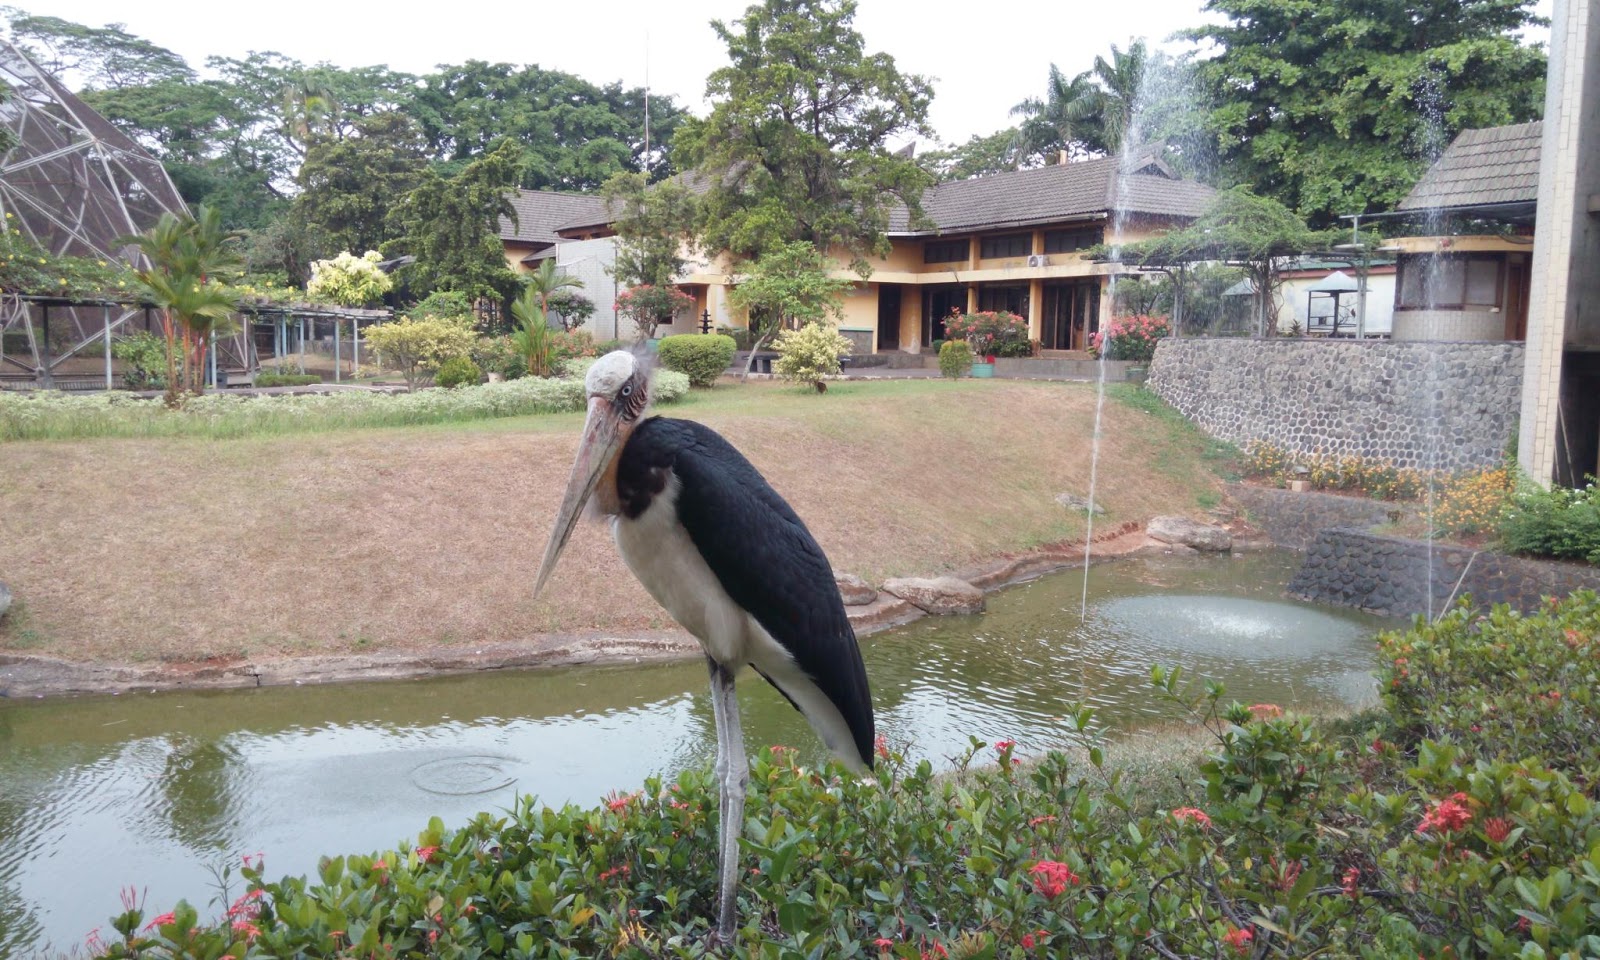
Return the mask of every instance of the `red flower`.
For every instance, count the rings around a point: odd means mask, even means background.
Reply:
[[[1036,891],[1048,899],[1053,899],[1065,891],[1068,887],[1079,883],[1080,879],[1066,864],[1054,861],[1040,860],[1030,870]]]
[[[175,914],[172,912],[168,912],[152,919],[144,928],[146,930],[151,930],[161,926],[171,924],[175,922]]]
[[[1033,934],[1029,933],[1023,935],[1020,941],[1020,945],[1027,950],[1032,950],[1035,946],[1035,940]]]
[[[1505,842],[1512,829],[1512,825],[1508,820],[1498,817],[1487,818],[1484,824],[1485,834],[1489,840],[1497,844]]]
[[[1345,895],[1353,899],[1359,899],[1361,892],[1358,881],[1360,874],[1359,868],[1351,867],[1343,873],[1341,884]]]
[[[889,759],[890,755],[886,737],[880,734],[875,738],[874,745],[875,752],[878,758],[883,759]]]
[[[1258,703],[1247,708],[1257,720],[1275,719],[1283,716],[1284,712],[1280,706],[1273,704]]]
[[[874,946],[881,950],[886,951],[890,949],[894,946],[894,940],[881,937],[874,940]]]
[[[1223,938],[1236,952],[1242,955],[1249,952],[1249,945],[1253,939],[1253,931],[1247,927],[1242,929],[1230,926],[1230,930]]]
[[[261,932],[258,927],[246,920],[237,920],[232,924],[232,928],[235,932],[244,936],[246,940],[252,940],[259,936]]]
[[[1057,822],[1058,818],[1054,815],[1046,815],[1030,819],[1029,826],[1034,827],[1044,823],[1050,823]]]
[[[1012,740],[999,740],[992,745],[997,752],[1004,752],[1012,749],[1016,746],[1016,742]]]
[[[415,853],[421,862],[427,863],[432,861],[439,848],[437,845],[417,847]]]
[[[228,918],[238,918],[253,919],[259,914],[260,906],[254,902],[263,896],[264,891],[259,888],[248,892],[238,897],[227,910]]]
[[[1184,807],[1171,810],[1172,817],[1180,822],[1194,823],[1202,828],[1209,828],[1212,822],[1210,817],[1203,811],[1197,808],[1189,807]]]
[[[1472,820],[1472,814],[1463,804],[1466,798],[1464,794],[1458,793],[1448,799],[1440,802],[1427,812],[1415,831],[1419,834],[1431,832],[1449,833],[1461,830]]]

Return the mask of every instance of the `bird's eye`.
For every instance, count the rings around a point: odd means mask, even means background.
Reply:
[[[620,396],[624,398],[630,397],[634,389],[631,381],[623,385],[620,392]]]

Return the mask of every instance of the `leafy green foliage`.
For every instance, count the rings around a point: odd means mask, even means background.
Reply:
[[[392,287],[391,277],[379,268],[382,257],[378,252],[369,250],[360,258],[344,250],[334,259],[317,261],[313,265],[313,276],[307,287],[307,293],[314,301],[352,307],[362,307],[377,303]]]
[[[964,143],[924,152],[917,157],[918,164],[939,182],[957,181],[1018,169],[1019,155],[1016,145],[1020,134],[1016,128],[1009,128],[987,136],[973,135]]]
[[[866,52],[862,36],[853,28],[854,0],[763,0],[731,24],[715,20],[712,27],[727,47],[730,63],[713,71],[706,84],[712,107],[707,119],[687,118],[673,142],[679,164],[705,178],[707,189],[701,201],[701,241],[707,248],[754,260],[784,242],[801,240],[847,252],[864,277],[870,270],[866,256],[890,252],[886,231],[891,213],[903,203],[919,221],[921,191],[932,179],[911,160],[890,152],[888,141],[905,134],[925,133],[931,87],[925,78],[900,73],[891,55]]]
[[[1207,123],[1218,139],[1228,177],[1275,198],[1318,225],[1333,225],[1340,214],[1393,208],[1436,155],[1460,130],[1536,119],[1542,110],[1545,55],[1520,41],[1518,34],[1537,22],[1530,0],[1456,0],[1376,4],[1358,0],[1210,0],[1204,8],[1225,21],[1188,31],[1189,38],[1216,44],[1217,54],[1196,64],[1200,80],[1214,106]]]
[[[519,154],[516,144],[509,140],[465,166],[458,174],[447,178],[432,170],[425,171],[418,186],[391,211],[389,227],[398,237],[384,246],[390,255],[411,254],[417,261],[402,269],[410,288],[418,293],[439,290],[455,290],[475,299],[501,300],[510,296],[520,287],[520,281],[507,265],[498,235],[499,217],[516,218],[506,191],[514,183]]]
[[[293,201],[293,217],[306,229],[313,230],[323,250],[377,250],[390,235],[386,226],[392,210],[420,181],[425,162],[421,138],[414,122],[401,112],[387,111],[358,119],[347,136],[319,138],[309,145],[296,177],[300,191]]]
[[[664,368],[682,373],[689,377],[692,386],[711,387],[728,368],[736,350],[735,341],[730,337],[718,334],[686,334],[661,338],[658,347],[658,359]]]
[[[9,225],[15,222],[14,214],[7,213],[5,223],[9,226],[0,229],[0,288],[9,292],[76,299],[116,298],[126,299],[133,295],[137,286],[135,276],[122,261],[108,261],[95,258],[57,255],[41,247],[17,228]]]
[[[559,289],[549,295],[547,302],[548,311],[557,318],[566,332],[572,333],[585,324],[594,313],[596,308],[594,301],[585,295],[572,289]]]
[[[404,378],[410,390],[417,390],[444,363],[450,359],[469,355],[474,342],[470,328],[461,322],[448,319],[424,316],[419,318],[403,318],[370,326],[363,331],[363,337],[379,355],[384,366],[398,370]]]
[[[682,274],[687,262],[684,255],[696,245],[695,232],[699,206],[695,197],[679,179],[652,185],[644,174],[624,173],[607,180],[602,192],[618,238],[613,273],[618,282],[626,286],[668,287]]]
[[[360,391],[253,397],[227,393],[180,397],[175,407],[120,392],[72,393],[56,391],[0,392],[0,441],[118,437],[183,436],[222,439],[310,432],[457,422],[537,414],[582,412],[586,401],[581,375],[561,379],[525,377],[514,381],[394,394]],[[657,371],[652,388],[652,402],[665,405],[681,399],[690,390],[687,377],[671,371]]]
[[[825,390],[824,378],[840,374],[842,358],[850,354],[853,348],[853,343],[829,323],[819,321],[805,324],[797,330],[780,331],[774,346],[780,356],[773,366],[774,373],[791,382],[813,384],[819,394]]]
[[[1187,711],[1211,733],[1212,748],[1198,766],[1174,771],[1172,787],[1152,794],[1108,758],[1091,707],[1068,711],[1061,732],[1076,756],[1053,753],[1019,766],[1016,743],[974,741],[945,778],[880,743],[876,773],[862,779],[799,766],[784,747],[759,750],[751,767],[740,890],[742,927],[718,955],[739,958],[806,956],[1093,957],[1590,957],[1600,952],[1593,919],[1600,907],[1600,807],[1592,793],[1600,762],[1600,599],[1583,592],[1527,618],[1501,607],[1485,618],[1463,605],[1440,620],[1379,638],[1383,710],[1327,725],[1270,705],[1229,703],[1218,685],[1193,693],[1178,668],[1153,668],[1152,696]],[[645,958],[703,956],[715,889],[717,783],[706,769],[693,769],[591,807],[550,808],[526,798],[506,813],[482,813],[455,831],[435,819],[398,851],[324,858],[314,878],[270,881],[256,863],[243,870],[249,889],[232,916],[208,923],[184,903],[162,918],[120,917],[108,957],[214,956],[228,948],[273,956],[400,955]]]
[[[451,358],[440,365],[434,379],[436,386],[443,388],[451,388],[479,383],[482,377],[482,373],[476,364],[468,357],[461,356]]]
[[[453,320],[469,326],[473,318],[471,302],[465,294],[452,290],[440,290],[430,294],[410,307],[406,314],[414,318],[433,318]]]
[[[257,374],[254,381],[254,386],[261,387],[305,386],[322,383],[322,376],[315,374],[303,374],[263,372]]]
[[[549,376],[555,372],[555,343],[544,310],[541,306],[539,291],[530,286],[513,302],[512,313],[519,327],[510,335],[510,342],[523,361],[528,374],[537,377]]]
[[[112,356],[126,365],[123,374],[124,387],[131,390],[148,390],[165,389],[167,385],[167,351],[164,339],[146,331],[138,331],[133,334],[117,337],[112,344]]]
[[[167,343],[169,403],[180,390],[203,393],[206,356],[212,334],[227,331],[240,296],[226,282],[240,272],[243,262],[237,246],[238,236],[222,227],[220,211],[201,204],[192,215],[163,213],[155,225],[143,234],[122,238],[122,242],[137,248],[149,265],[135,272],[144,297],[161,308]],[[181,370],[173,361],[180,351],[175,323],[181,328]]]
[[[1002,356],[1015,357],[1031,355],[1031,343],[1028,336],[1027,319],[1007,311],[981,311],[974,313],[953,314],[944,321],[946,338],[965,340],[975,357]]]
[[[946,378],[957,379],[969,373],[974,361],[973,351],[965,340],[946,340],[938,346],[938,359],[941,375]]]
[[[758,337],[751,348],[753,354],[779,329],[795,330],[809,323],[841,320],[843,316],[840,299],[851,286],[851,281],[829,275],[833,265],[811,242],[798,241],[777,244],[749,268],[743,281],[731,291],[730,300],[736,308],[747,312],[749,329]]]
[[[1530,485],[1518,492],[1500,527],[1502,545],[1510,552],[1534,556],[1583,560],[1592,564],[1600,564],[1600,494],[1592,479],[1581,489],[1552,488],[1547,490]]]

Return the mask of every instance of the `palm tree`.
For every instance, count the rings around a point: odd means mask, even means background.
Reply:
[[[1020,156],[1039,155],[1048,158],[1060,150],[1072,152],[1084,150],[1095,138],[1095,122],[1091,73],[1087,70],[1069,79],[1052,63],[1045,97],[1027,99],[1011,108],[1011,115],[1025,118],[1018,127],[1013,149]]]
[[[1092,72],[1097,83],[1090,97],[1090,107],[1097,117],[1101,146],[1110,155],[1120,151],[1130,136],[1137,136],[1134,123],[1142,90],[1147,80],[1151,61],[1145,41],[1141,39],[1132,42],[1125,54],[1112,44],[1110,62],[1103,57],[1096,56]]]
[[[149,297],[163,310],[163,323],[168,345],[168,399],[174,402],[180,387],[175,368],[175,320],[183,333],[183,373],[181,389],[203,392],[203,372],[207,342],[234,311],[238,299],[219,282],[220,277],[238,269],[243,263],[235,244],[238,234],[224,229],[219,211],[201,204],[194,215],[165,213],[147,233],[121,238],[121,243],[137,247],[148,265],[136,272]]]
[[[581,289],[585,285],[582,279],[559,272],[553,258],[547,258],[540,262],[540,268],[528,276],[527,282],[529,289],[535,292],[538,297],[542,314],[548,315],[550,295],[561,289]]]
[[[538,301],[540,295],[538,289],[531,284],[512,304],[512,313],[520,328],[511,332],[511,340],[515,348],[526,360],[529,376],[547,377],[551,371],[554,346],[545,311]]]

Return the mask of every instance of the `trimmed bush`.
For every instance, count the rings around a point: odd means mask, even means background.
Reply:
[[[322,382],[321,376],[314,374],[301,374],[262,372],[257,374],[254,380],[254,387],[270,387],[301,386],[317,384]]]
[[[662,367],[688,375],[692,386],[709,387],[730,367],[737,345],[733,338],[720,334],[683,334],[665,337],[658,342],[658,357]]]
[[[454,357],[441,364],[435,376],[436,385],[443,388],[452,388],[460,386],[478,384],[482,378],[482,372],[474,362],[466,357]]]
[[[938,353],[938,361],[942,376],[953,379],[957,379],[969,373],[974,361],[973,353],[969,344],[963,340],[948,340],[941,342]]]
[[[1544,557],[1581,560],[1600,565],[1600,493],[1592,481],[1582,489],[1572,490],[1557,487],[1547,490],[1531,486],[1519,492],[1510,508],[1504,515],[1501,527],[1502,545],[1512,553]]]
[[[826,390],[824,378],[838,375],[841,370],[841,361],[854,347],[853,343],[841,334],[830,324],[823,322],[808,323],[800,329],[781,331],[773,346],[780,355],[773,368],[775,373],[788,381],[813,384],[819,393]]]

